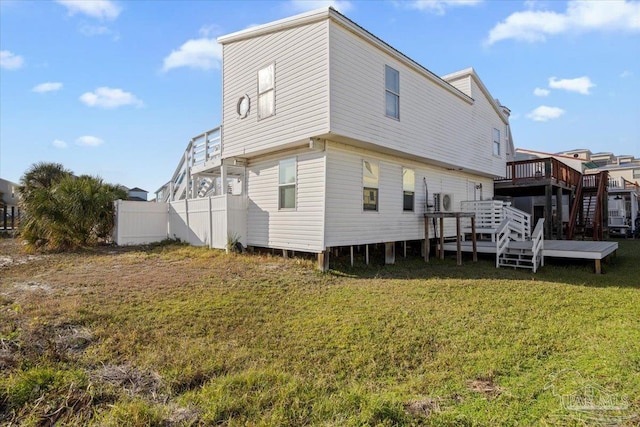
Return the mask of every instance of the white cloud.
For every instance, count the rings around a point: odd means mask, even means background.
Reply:
[[[104,141],[98,137],[92,136],[86,135],[88,136],[83,136],[79,137],[76,141],[76,144],[81,146],[96,147],[104,143]]]
[[[58,139],[55,139],[52,143],[52,144],[55,148],[64,149],[68,146],[66,142]]]
[[[137,107],[141,107],[145,104],[134,95],[119,88],[99,87],[93,92],[87,92],[80,96],[79,100],[90,107],[98,107],[110,109],[128,105],[133,105]]]
[[[480,4],[484,0],[415,0],[408,2],[400,2],[398,4],[422,11],[430,12],[442,15],[446,12],[447,9],[452,7],[473,6]]]
[[[591,88],[597,86],[591,82],[590,78],[586,76],[572,79],[563,79],[559,80],[554,77],[549,78],[549,86],[550,88],[576,92],[586,95],[590,94],[589,91]]]
[[[24,63],[23,57],[16,55],[10,51],[6,50],[2,50],[0,53],[0,67],[9,70],[13,70],[21,68]]]
[[[527,118],[532,119],[530,120],[541,122],[545,122],[552,119],[557,119],[565,113],[565,110],[557,107],[551,107],[542,105],[538,107],[528,114],[527,113]]]
[[[174,68],[185,67],[195,68],[205,70],[216,69],[220,68],[222,57],[222,48],[215,39],[210,38],[204,38],[187,40],[178,50],[172,51],[168,56],[164,58],[162,70],[166,72]]]
[[[513,13],[490,30],[486,44],[492,44],[501,40],[512,39],[531,42],[545,41],[547,37],[570,31],[578,32],[583,31],[615,31],[640,32],[640,2],[618,1],[581,1],[573,0],[568,3],[566,11],[562,13],[548,11],[534,10]]]
[[[112,20],[117,18],[121,11],[121,8],[111,0],[56,0],[56,2],[66,7],[70,16],[72,16],[78,13],[86,15],[93,18]]]
[[[343,13],[347,12],[353,8],[352,2],[347,0],[290,0],[289,3],[290,7],[296,12],[303,12],[323,8],[333,7],[335,9]]]
[[[550,93],[551,92],[547,89],[539,88],[535,88],[533,94],[536,96],[544,97],[549,95]]]
[[[623,78],[627,78],[632,76],[633,74],[634,73],[629,70],[624,70],[620,75],[619,77]]]
[[[32,89],[33,92],[39,93],[52,92],[60,90],[63,86],[63,84],[59,82],[46,82],[38,85],[33,88]]]

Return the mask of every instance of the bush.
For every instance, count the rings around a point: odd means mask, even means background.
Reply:
[[[40,163],[32,166],[25,174],[21,180],[22,205],[24,216],[21,228],[21,235],[27,242],[30,248],[56,251],[83,247],[104,241],[109,238],[114,225],[114,200],[126,198],[126,191],[121,187],[104,183],[101,178],[85,175],[77,177],[58,164]]]

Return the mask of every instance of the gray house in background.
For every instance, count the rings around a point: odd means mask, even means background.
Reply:
[[[17,226],[17,219],[19,215],[19,209],[18,205],[19,201],[19,195],[18,190],[19,184],[0,178],[0,193],[1,197],[0,206],[0,230],[10,230]]]

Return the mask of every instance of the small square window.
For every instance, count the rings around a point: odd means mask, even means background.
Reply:
[[[413,169],[403,168],[403,211],[414,211],[415,187],[415,172]]]
[[[379,167],[377,163],[364,160],[363,163],[363,210],[368,211],[378,211],[378,193],[379,171]]]
[[[500,138],[500,130],[495,128],[493,130],[493,154],[496,156],[500,156],[501,151],[500,148],[501,143]]]
[[[391,67],[385,65],[385,112],[386,116],[399,120],[399,98],[400,92],[399,85],[400,87],[399,72]]]
[[[275,68],[274,63],[258,71],[258,119],[269,117],[275,114]]]
[[[279,209],[296,209],[296,172],[297,167],[295,158],[291,158],[289,159],[281,160],[279,164]]]

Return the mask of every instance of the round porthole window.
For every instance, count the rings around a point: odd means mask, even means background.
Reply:
[[[238,99],[237,106],[237,113],[238,115],[241,119],[247,117],[250,110],[250,99],[247,93],[246,95],[242,96]]]

